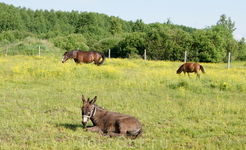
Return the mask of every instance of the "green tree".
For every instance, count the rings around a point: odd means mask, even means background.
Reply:
[[[9,6],[3,3],[0,3],[0,32],[10,30],[16,30],[23,31],[24,27],[23,24],[19,10],[12,5]]]
[[[111,18],[111,25],[112,23],[111,28],[111,32],[113,35],[120,34],[122,31],[122,25],[119,18]]]
[[[147,38],[148,43],[146,47],[148,54],[148,55],[151,59],[164,60],[183,60],[183,55],[185,50],[190,49],[190,47],[192,39],[191,35],[180,28],[176,26],[166,24],[154,23],[156,24],[151,24],[151,29],[148,33],[148,40]]]
[[[221,25],[225,27],[226,28],[228,32],[227,36],[231,36],[232,33],[236,30],[235,26],[235,22],[232,22],[230,16],[227,20],[227,18],[225,14],[222,14],[220,17],[219,22],[218,20],[217,25]]]
[[[119,53],[117,46],[119,42],[123,40],[123,38],[121,36],[117,35],[115,36],[114,36],[107,38],[101,40],[94,44],[90,49],[91,50],[102,52],[106,55],[108,55],[109,49],[112,51],[110,53],[111,57],[118,57],[120,56]]]
[[[87,41],[82,34],[70,34],[70,35],[63,37],[65,36],[59,36],[55,38],[51,39],[51,40],[54,44],[56,47],[60,47],[60,48],[68,51],[71,50],[79,49],[81,50],[88,51],[89,49],[89,48],[86,43],[87,43]]]
[[[238,55],[237,60],[244,61],[246,61],[246,43],[245,38],[242,38],[238,43]]]
[[[46,19],[44,15],[42,10],[36,10],[35,13],[34,17],[34,21],[33,25],[34,27],[35,33],[41,34],[42,33],[47,33]]]
[[[20,13],[22,21],[24,28],[23,26],[24,31],[29,31],[30,33],[30,29],[31,23],[32,21],[30,16],[32,15],[30,14],[28,14],[27,10],[24,6],[24,8],[19,8]]]
[[[215,32],[209,28],[202,30],[198,30],[194,33],[193,38],[193,42],[191,48],[191,49],[188,53],[188,57],[192,60],[198,62],[221,62],[226,55],[226,52],[224,48],[225,43],[225,39]]]
[[[133,32],[145,32],[146,30],[146,26],[142,20],[143,19],[139,19],[135,21],[137,22],[134,23],[133,29],[132,27]]]
[[[230,17],[227,19],[226,15],[224,13],[222,16],[221,14],[219,21],[218,21],[216,26],[212,26],[211,29],[216,32],[226,41],[223,46],[227,55],[229,52],[233,54],[231,56],[231,60],[235,60],[238,56],[238,47],[237,42],[234,38],[233,36],[233,32],[236,30],[235,26],[235,22],[232,22]],[[227,57],[226,58],[225,56],[224,61],[227,61]]]
[[[125,39],[119,42],[118,47],[119,51],[119,56],[125,58],[130,56],[131,55],[143,55],[144,51],[146,44],[145,46],[146,40],[146,33],[134,32],[125,37]]]
[[[78,11],[76,11],[72,10],[68,15],[68,23],[71,25],[75,28],[77,27],[79,21],[79,17],[80,15]]]

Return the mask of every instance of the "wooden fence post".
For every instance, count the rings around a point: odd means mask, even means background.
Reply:
[[[6,57],[8,54],[8,46],[6,46]]]
[[[38,48],[38,55],[40,58],[40,45]]]
[[[186,63],[187,53],[187,51],[185,51],[184,59],[184,63]]]
[[[144,49],[144,60],[146,63],[146,49]]]
[[[111,53],[110,55],[111,51],[109,48],[108,55],[109,60],[111,57]]]
[[[230,51],[228,54],[228,62],[227,69],[231,68],[230,67]]]

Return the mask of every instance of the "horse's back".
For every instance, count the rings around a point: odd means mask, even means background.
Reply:
[[[201,69],[203,73],[205,72],[203,66],[197,63],[185,63],[184,65],[186,69],[187,72],[195,72],[198,73]]]
[[[79,50],[77,53],[77,58],[79,62],[82,62],[89,63],[93,61],[92,58],[92,53],[87,51],[83,51]]]
[[[185,63],[184,66],[184,71],[189,72],[194,72],[197,65],[195,64],[197,63]]]

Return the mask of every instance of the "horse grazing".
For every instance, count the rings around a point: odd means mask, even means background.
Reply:
[[[82,99],[83,105],[81,109],[82,111],[82,123],[85,127],[89,119],[92,121],[93,125],[92,127],[86,127],[86,129],[92,132],[97,132],[102,133],[111,137],[117,136],[121,136],[122,135],[129,138],[134,139],[141,135],[142,133],[142,127],[140,123],[135,117],[127,115],[114,112],[107,111],[100,107],[94,104],[97,100],[97,96],[96,96],[90,101],[89,97],[87,101],[86,101],[84,97],[84,95],[82,95]]]
[[[184,72],[185,75],[187,71],[189,77],[190,77],[189,73],[194,72],[196,73],[198,78],[200,78],[200,76],[199,71],[201,70],[204,74],[205,72],[205,71],[202,65],[200,65],[197,63],[183,63],[185,64],[181,65],[177,71],[177,74],[181,74],[179,73]]]
[[[90,63],[94,61],[95,65],[99,65],[98,66],[102,65],[105,59],[105,55],[103,53],[95,51],[89,51],[75,50],[71,50],[73,51],[68,51],[63,54],[63,56],[62,63],[66,62],[68,59],[73,58],[75,62],[76,63],[78,64],[83,62],[88,63]],[[102,59],[100,62],[101,57]]]

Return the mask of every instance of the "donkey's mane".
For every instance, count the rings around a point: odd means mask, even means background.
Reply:
[[[96,104],[93,105],[100,109],[105,110],[105,109],[100,106],[99,106]]]

